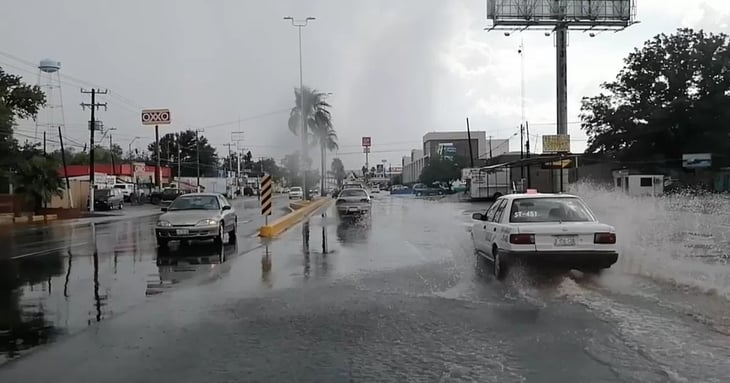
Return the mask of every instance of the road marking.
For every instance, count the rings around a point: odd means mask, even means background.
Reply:
[[[28,253],[11,257],[11,260],[21,259],[26,257],[39,255],[53,252],[61,250],[67,249],[84,246],[89,244],[92,242],[83,242],[81,243],[73,244],[55,248],[36,251],[37,252]]]

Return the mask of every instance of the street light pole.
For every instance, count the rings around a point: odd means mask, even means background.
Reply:
[[[307,17],[303,19],[296,19],[290,16],[288,16],[283,19],[291,21],[292,26],[297,27],[298,31],[299,55],[299,81],[300,103],[301,145],[302,184],[304,200],[309,200],[309,193],[307,183],[306,171],[307,171],[306,161],[308,157],[307,134],[307,128],[305,122],[304,100],[303,87],[303,76],[302,53],[302,28],[307,26],[310,20],[315,20],[315,17]]]
[[[136,136],[131,140],[131,142],[129,144],[129,148],[130,158],[132,155],[132,144],[138,139],[142,137]]]

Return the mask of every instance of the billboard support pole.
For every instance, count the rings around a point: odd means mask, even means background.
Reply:
[[[567,40],[568,28],[566,24],[561,24],[555,27],[556,53],[557,109],[557,135],[568,135],[567,126]]]
[[[472,145],[470,130],[469,120],[467,116],[466,121],[467,135],[468,141],[470,160],[470,167],[474,169],[474,159]]]

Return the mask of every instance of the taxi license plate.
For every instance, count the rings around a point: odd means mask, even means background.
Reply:
[[[177,235],[185,235],[189,234],[189,230],[185,229],[177,229],[176,232]]]
[[[575,246],[575,236],[557,236],[559,237],[555,237],[554,244],[557,247]]]
[[[351,207],[347,210],[350,212],[357,212],[360,210],[356,207]]]

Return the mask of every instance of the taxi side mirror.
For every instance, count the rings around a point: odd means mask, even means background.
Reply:
[[[473,213],[472,218],[472,219],[482,221],[486,220],[485,219],[484,215],[481,213]]]

